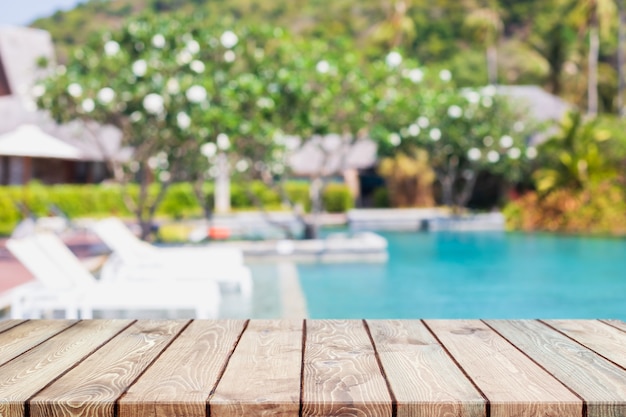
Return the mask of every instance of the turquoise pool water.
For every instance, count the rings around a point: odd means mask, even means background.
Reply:
[[[380,233],[388,239],[390,258],[388,264],[326,264],[298,265],[300,279],[307,301],[310,318],[607,318],[626,319],[626,240],[545,235],[490,232],[486,233]]]

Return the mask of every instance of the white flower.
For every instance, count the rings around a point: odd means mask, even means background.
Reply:
[[[412,82],[417,83],[421,82],[423,79],[424,74],[422,70],[416,68],[409,71],[408,76],[409,74],[409,78]]]
[[[515,160],[519,158],[521,155],[521,150],[518,148],[515,147],[510,149],[509,150],[507,153],[509,157],[510,158]]]
[[[205,64],[198,60],[193,60],[190,64],[190,69],[195,72],[199,74],[204,72],[205,70]]]
[[[419,127],[423,128],[423,129],[428,127],[429,125],[429,121],[427,117],[422,116],[417,119],[417,123]]]
[[[316,66],[316,71],[322,74],[323,74],[327,73],[330,69],[330,66],[328,62],[324,60],[320,61],[319,61]]]
[[[401,54],[395,51],[392,51],[387,55],[385,59],[386,63],[389,67],[395,68],[401,64],[403,59]]]
[[[152,45],[155,47],[160,49],[164,47],[166,43],[165,37],[161,34],[157,34],[153,36],[152,41]]]
[[[509,148],[514,145],[513,144],[514,142],[512,137],[508,135],[505,135],[501,137],[499,141],[501,147],[505,148]]]
[[[57,75],[62,75],[66,74],[67,70],[67,68],[63,65],[58,65],[55,71]]]
[[[166,182],[170,181],[171,177],[171,176],[170,172],[166,171],[163,171],[159,173],[159,180],[162,182]]]
[[[401,136],[397,133],[394,132],[389,135],[389,141],[392,146],[396,146],[400,145],[401,141]]]
[[[145,60],[141,59],[136,61],[132,64],[132,72],[133,72],[135,76],[140,77],[144,76],[146,74],[147,70],[147,63]]]
[[[183,112],[179,112],[177,115],[177,124],[179,128],[184,130],[190,127],[191,123],[191,119],[189,115],[187,113]]]
[[[447,82],[451,80],[452,78],[452,74],[449,70],[445,69],[444,69],[439,72],[439,77],[442,81]]]
[[[516,132],[521,132],[524,130],[525,126],[523,122],[522,121],[518,121],[514,123],[513,128]]]
[[[163,97],[155,93],[151,93],[146,96],[143,101],[143,106],[145,110],[149,113],[154,114],[161,114],[164,110],[164,102]]]
[[[82,88],[79,84],[75,83],[72,83],[68,85],[67,91],[72,97],[76,98],[80,97],[83,93],[83,89]]]
[[[95,108],[95,101],[90,98],[86,98],[81,104],[82,109],[87,113],[88,113],[92,112]]]
[[[464,95],[466,99],[467,99],[469,103],[474,104],[478,103],[480,101],[480,97],[481,97],[479,93],[475,91],[469,91],[464,94]]]
[[[192,39],[193,40],[191,40],[187,42],[185,47],[186,51],[187,51],[192,54],[197,54],[200,50],[200,46],[198,42]]]
[[[137,123],[142,120],[143,116],[141,112],[137,111],[135,111],[130,115],[130,119],[132,123]]]
[[[204,102],[207,98],[207,93],[205,88],[203,87],[198,85],[194,85],[187,90],[186,95],[187,99],[191,102],[193,103],[197,103]]]
[[[248,170],[249,166],[249,163],[245,160],[242,159],[237,162],[235,166],[236,170],[240,172],[244,172]]]
[[[489,147],[493,145],[494,141],[492,137],[490,136],[486,136],[483,140],[484,145],[487,147]]]
[[[116,55],[119,51],[120,49],[120,45],[116,41],[110,40],[105,43],[104,48],[105,54],[108,56],[112,56]]]
[[[421,130],[419,126],[418,125],[414,123],[409,126],[408,131],[409,134],[414,137],[419,135],[419,134]]]
[[[277,163],[273,165],[271,169],[273,173],[279,175],[283,173],[284,173],[285,168],[283,164],[279,163]]]
[[[203,155],[208,158],[212,157],[216,154],[217,148],[216,144],[212,142],[208,142],[208,143],[203,144],[200,149],[202,154]]]
[[[193,59],[193,54],[189,51],[185,49],[185,50],[181,51],[176,57],[176,61],[180,66],[190,63]]]
[[[448,108],[448,116],[455,119],[461,117],[463,113],[461,108],[460,107],[456,105],[453,105]]]
[[[45,94],[46,90],[45,86],[40,84],[36,84],[32,89],[32,95],[37,98],[41,97]]]
[[[139,171],[140,167],[140,165],[138,161],[133,161],[129,164],[129,168],[131,172],[136,173]]]
[[[234,47],[238,42],[238,38],[236,34],[234,32],[230,31],[226,31],[221,35],[220,40],[221,43],[225,48],[230,49]]]
[[[497,151],[493,150],[492,150],[488,152],[487,157],[488,161],[492,163],[495,163],[499,161],[500,157],[499,153]]]
[[[429,134],[430,138],[434,141],[438,141],[441,138],[442,134],[441,130],[437,128],[434,128],[430,130]]]
[[[147,162],[148,167],[152,170],[156,170],[158,166],[159,162],[156,156],[152,156],[154,157],[150,157]]]
[[[536,158],[538,153],[536,148],[531,146],[526,149],[526,157],[531,160]]]
[[[230,146],[230,141],[228,135],[227,135],[223,133],[219,133],[217,137],[217,145],[220,150],[227,150]]]
[[[177,94],[180,92],[180,86],[178,80],[174,78],[171,78],[167,81],[166,86],[167,92],[172,95]]]
[[[471,161],[475,161],[479,160],[482,154],[482,152],[477,148],[471,148],[468,152],[468,157]]]
[[[115,92],[112,88],[108,87],[104,87],[106,88],[103,88],[98,92],[97,97],[99,102],[105,105],[111,103],[115,97]]]
[[[266,109],[271,109],[273,108],[275,103],[274,102],[271,98],[266,97],[262,97],[258,99],[256,104],[259,108]]]
[[[493,99],[489,96],[483,96],[481,102],[484,108],[490,108],[493,104]]]
[[[233,62],[236,58],[236,54],[231,50],[229,50],[224,53],[224,60],[229,63]]]

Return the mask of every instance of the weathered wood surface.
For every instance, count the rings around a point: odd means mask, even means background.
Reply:
[[[618,321],[572,320],[287,320],[177,321],[125,320],[53,321],[0,321],[0,417],[220,417],[243,416],[396,416],[533,417],[538,416],[626,417],[626,324]]]

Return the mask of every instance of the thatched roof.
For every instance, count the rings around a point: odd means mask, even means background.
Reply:
[[[324,136],[315,136],[302,143],[300,138],[289,137],[293,151],[289,158],[289,166],[295,174],[307,176],[316,175],[329,175],[338,174],[349,169],[364,169],[375,165],[377,157],[377,144],[369,138],[362,138],[352,142],[335,134],[331,134]]]

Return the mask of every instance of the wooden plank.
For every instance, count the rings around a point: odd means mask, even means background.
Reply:
[[[591,320],[544,320],[547,324],[562,332],[571,338],[577,341],[586,347],[596,352],[626,369],[626,333],[599,321]]]
[[[64,320],[38,320],[27,322],[12,328],[0,334],[0,365],[1,365],[15,358],[23,353],[76,323],[76,321]]]
[[[622,321],[616,320],[601,320],[604,322],[608,324],[625,332],[626,332],[626,323]]]
[[[0,320],[0,333],[19,325],[25,322],[27,320],[18,320],[10,319],[8,320]]]
[[[479,320],[425,320],[427,325],[487,398],[490,404],[490,412],[492,417],[521,416],[529,417],[540,416],[582,416],[582,401],[552,376],[538,366],[525,355]]]
[[[302,320],[256,320],[249,323],[230,360],[223,376],[210,400],[210,416],[215,417],[229,417],[268,416],[295,417],[299,416],[303,324]]]
[[[390,394],[376,358],[374,349],[362,321],[350,320],[316,320],[306,322],[306,340],[304,358],[302,412],[302,416],[342,416],[377,417],[392,416],[392,404]]]
[[[30,402],[30,416],[35,417],[89,416],[94,417],[113,416],[115,402],[189,322],[181,320],[143,320],[133,324],[81,363],[38,394]]]
[[[569,387],[584,399],[587,404],[587,416],[592,417],[626,416],[626,371],[614,365],[600,356],[541,323],[536,321],[489,321],[488,324],[521,349],[549,372]]]
[[[0,416],[7,417],[23,417],[25,412],[24,403],[45,386],[79,362],[111,338],[133,322],[128,320],[101,321],[83,321],[60,333],[10,362],[0,368]]]
[[[217,383],[219,377],[245,325],[245,320],[212,321],[208,320],[196,320],[190,324],[147,371],[140,378],[119,401],[119,417],[147,417],[151,416],[186,417],[202,417],[206,416],[207,399]]]
[[[422,323],[416,320],[376,320],[367,322],[382,365],[397,402],[397,417],[486,416],[486,403],[484,398],[466,377]]]

